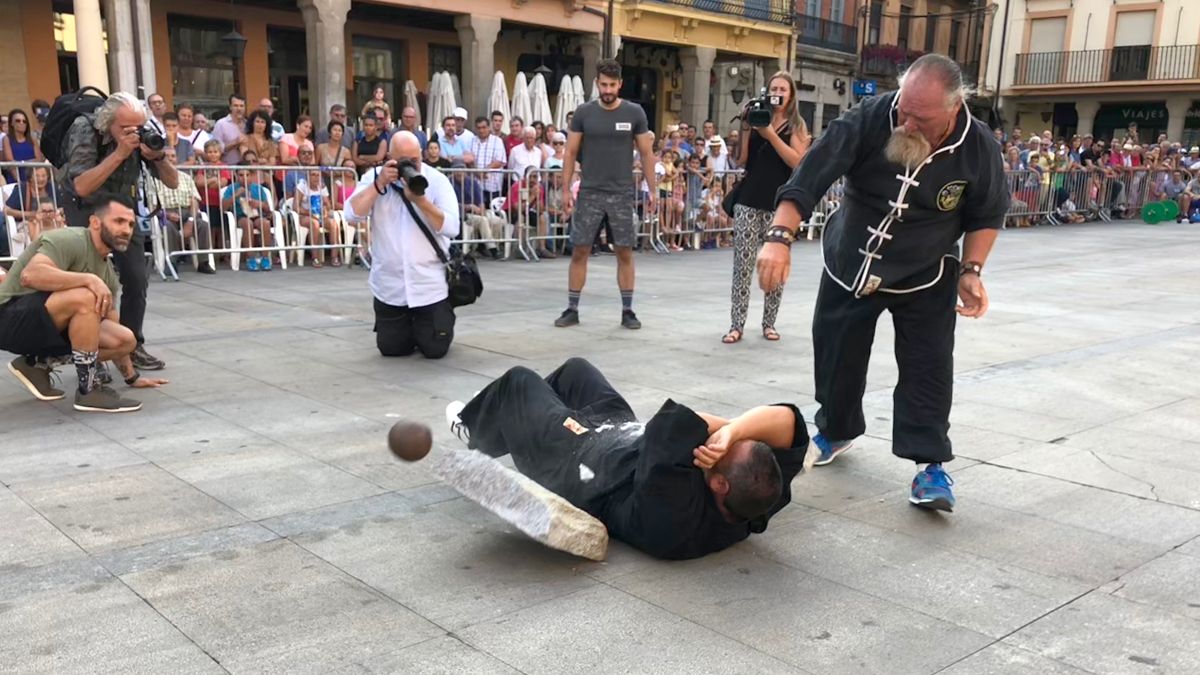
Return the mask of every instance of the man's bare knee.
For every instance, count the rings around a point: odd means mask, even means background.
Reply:
[[[101,323],[100,346],[102,350],[114,352],[119,355],[125,355],[133,352],[137,344],[135,335],[130,329],[114,321],[105,320]]]
[[[572,262],[586,263],[590,255],[590,246],[575,246],[572,250]]]
[[[67,290],[52,292],[47,299],[45,305],[47,311],[58,326],[62,328],[71,318],[81,314],[90,314],[98,319],[95,294],[85,288],[75,288]]]

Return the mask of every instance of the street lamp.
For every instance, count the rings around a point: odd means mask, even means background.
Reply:
[[[236,26],[233,26],[230,32],[222,36],[221,40],[232,60],[233,70],[233,93],[240,94],[239,77],[239,63],[243,57],[247,41],[246,37],[241,34],[236,30]]]

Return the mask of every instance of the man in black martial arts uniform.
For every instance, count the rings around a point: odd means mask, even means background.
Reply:
[[[803,417],[795,405],[785,404],[755,408],[731,420],[696,412],[669,399],[646,425],[639,424],[629,405],[596,368],[582,358],[571,358],[544,380],[529,368],[515,367],[483,389],[469,403],[453,402],[446,408],[451,430],[470,446],[496,458],[510,453],[519,471],[603,522],[612,536],[659,558],[691,559],[718,551],[766,529],[767,520],[790,502],[790,482],[803,467],[809,440]]]
[[[818,435],[813,439],[821,454],[815,464],[828,464],[865,431],[862,401],[876,324],[883,310],[892,312],[899,380],[894,393],[893,454],[919,463],[909,502],[918,506],[950,511],[954,505],[952,482],[940,465],[953,459],[948,422],[952,398],[955,313],[970,317],[982,317],[988,304],[980,273],[1008,210],[1009,196],[998,146],[990,130],[966,110],[961,69],[947,57],[931,54],[918,59],[903,77],[899,91],[866,100],[830,124],[777,195],[777,214],[758,257],[760,284],[768,291],[785,282],[790,268],[790,245],[798,228],[836,179],[845,175],[845,198],[826,224],[823,236],[824,267],[813,320]],[[965,240],[959,264],[958,239]]]

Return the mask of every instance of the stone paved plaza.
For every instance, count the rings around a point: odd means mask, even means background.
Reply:
[[[487,288],[482,304],[460,312],[457,341],[445,361],[383,360],[374,350],[364,273],[342,269],[231,273],[151,284],[147,334],[173,382],[159,392],[134,392],[147,402],[143,412],[120,416],[77,415],[68,402],[38,403],[6,373],[0,379],[0,528],[0,670],[17,673],[951,673],[1197,673],[1200,669],[1200,313],[1194,226],[1130,223],[1004,232],[985,274],[993,305],[984,320],[959,322],[953,436],[958,510],[948,515],[915,510],[905,501],[914,467],[889,455],[892,327],[881,320],[866,401],[869,432],[854,451],[793,483],[795,501],[760,535],[717,555],[689,562],[658,562],[614,541],[607,562],[593,563],[543,548],[435,480],[421,464],[401,465],[385,449],[385,430],[398,418],[417,418],[435,427],[435,450],[458,443],[444,429],[443,409],[518,363],[546,372],[570,355],[584,355],[603,369],[644,417],[669,396],[703,411],[731,415],[761,402],[794,401],[814,412],[809,324],[819,273],[818,245],[798,243],[776,344],[759,337],[757,295],[746,340],[731,347],[718,342],[728,323],[729,251],[637,257],[639,333],[620,329],[614,257],[595,257],[577,329],[550,327],[565,302],[566,261],[483,263]]]

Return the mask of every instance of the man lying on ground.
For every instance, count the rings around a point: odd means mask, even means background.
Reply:
[[[483,389],[467,404],[455,401],[446,408],[451,430],[470,447],[496,458],[510,453],[519,471],[603,522],[612,536],[659,558],[688,559],[716,552],[766,529],[768,520],[791,501],[790,482],[804,467],[809,439],[802,414],[791,404],[757,407],[731,420],[696,412],[669,399],[646,425],[639,424],[628,403],[592,364],[581,358],[571,358],[544,380],[527,367],[515,367]]]

